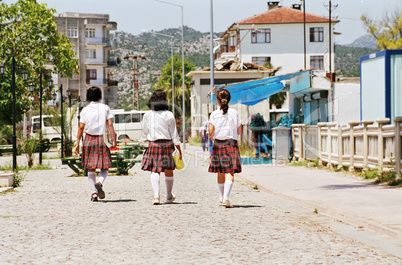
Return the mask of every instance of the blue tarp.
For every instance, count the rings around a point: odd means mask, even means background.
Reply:
[[[258,103],[281,91],[284,87],[283,81],[297,76],[309,71],[304,71],[278,76],[270,77],[262,79],[240,83],[236,83],[227,85],[217,86],[217,91],[222,88],[227,89],[231,94],[231,100],[229,104],[231,105],[239,103],[250,106]],[[211,94],[210,99],[214,102],[215,98],[215,94]]]

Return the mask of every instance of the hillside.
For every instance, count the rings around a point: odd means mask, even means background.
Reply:
[[[112,59],[122,58],[126,55],[134,55],[145,56],[146,60],[141,60],[138,62],[140,91],[140,106],[143,107],[150,95],[152,86],[156,83],[160,70],[166,63],[171,54],[171,45],[170,38],[163,36],[150,33],[143,33],[136,35],[119,31],[121,32],[115,32],[110,36],[116,43],[117,49],[111,52]],[[349,77],[360,76],[360,56],[372,53],[377,51],[376,49],[357,47],[351,46],[368,46],[372,47],[372,39],[362,37],[349,45],[335,45],[335,68],[338,75]],[[185,58],[195,65],[198,70],[209,66],[209,50],[210,44],[209,37],[209,33],[202,33],[185,26],[184,37]],[[128,61],[122,60],[121,64],[114,72],[114,76],[119,83],[118,92],[118,96],[119,108],[124,108],[128,109],[132,102],[132,70],[133,64],[131,60]],[[165,29],[156,33],[166,34],[174,36],[174,54],[181,56],[181,33],[180,29]],[[216,33],[214,39],[222,34]]]
[[[117,49],[111,52],[111,59],[122,58],[127,55],[134,55],[145,56],[147,60],[139,60],[138,63],[140,95],[140,106],[144,106],[146,101],[149,97],[152,85],[156,83],[160,70],[166,63],[171,54],[171,42],[169,37],[148,33],[142,33],[138,35],[134,35],[124,32],[115,32],[111,35],[111,39],[116,42]],[[184,27],[184,56],[199,69],[204,68],[209,66],[209,50],[210,44],[209,37],[209,33],[202,33],[188,27]],[[122,60],[121,64],[114,72],[115,79],[119,82],[118,93],[119,108],[128,108],[132,102],[132,74],[133,62],[130,60]],[[164,34],[174,36],[174,54],[178,54],[181,58],[181,29],[165,29],[156,33]],[[218,37],[219,33],[216,33],[214,38]]]
[[[360,77],[360,57],[364,55],[370,54],[379,51],[375,49],[356,47],[351,47],[340,45],[335,45],[335,69],[338,75],[346,77]]]

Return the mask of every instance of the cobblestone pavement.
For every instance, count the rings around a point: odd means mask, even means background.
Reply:
[[[236,208],[228,209],[219,206],[219,194],[214,174],[207,173],[207,165],[199,161],[189,160],[186,170],[176,171],[174,192],[177,197],[176,203],[153,206],[149,173],[141,171],[138,164],[130,172],[130,176],[109,176],[104,185],[106,199],[96,203],[90,202],[90,194],[86,177],[72,177],[71,169],[61,168],[53,170],[29,172],[22,186],[15,191],[0,195],[0,264],[208,264],[402,264],[401,259],[333,231],[329,226],[336,221],[254,189],[246,184],[236,181],[230,198]],[[161,182],[162,197],[166,196],[163,176]]]

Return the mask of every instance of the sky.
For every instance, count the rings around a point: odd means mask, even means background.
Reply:
[[[181,7],[150,0],[38,0],[38,2],[47,4],[49,8],[55,8],[58,13],[71,12],[110,14],[110,21],[116,21],[118,30],[137,35],[144,31],[153,30],[157,31],[169,28],[177,28],[181,26]],[[340,23],[335,26],[335,31],[342,34],[335,37],[335,44],[348,44],[366,33],[360,20],[360,15],[366,15],[377,20],[381,20],[385,13],[397,10],[402,10],[402,0],[332,0],[332,5],[338,5],[333,11],[333,18],[339,19]],[[267,11],[267,0],[213,0],[213,24],[214,32],[224,32],[232,23]],[[183,15],[184,25],[202,32],[210,32],[210,6],[211,0],[163,0],[183,7]],[[305,0],[306,12],[323,16],[328,16],[328,10],[329,0]],[[280,5],[289,7],[293,4],[302,2],[298,0],[281,0]],[[15,3],[16,1],[6,0],[5,3]]]

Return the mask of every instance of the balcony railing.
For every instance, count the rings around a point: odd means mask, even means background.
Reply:
[[[93,38],[86,38],[85,40],[87,45],[88,44],[108,44],[108,39],[105,37],[97,37]]]
[[[117,62],[114,60],[108,60],[107,62],[107,66],[117,66]]]

